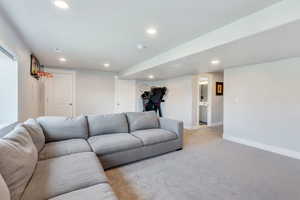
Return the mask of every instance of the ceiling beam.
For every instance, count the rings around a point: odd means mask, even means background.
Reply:
[[[244,38],[281,26],[285,24],[293,22],[300,19],[300,0],[285,0],[280,2],[269,7],[259,11],[225,26],[203,35],[193,40],[178,46],[157,56],[138,64],[120,72],[120,77],[126,78],[126,77],[167,63],[211,49]]]

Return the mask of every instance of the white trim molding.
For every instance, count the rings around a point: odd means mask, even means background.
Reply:
[[[208,126],[208,127],[212,127],[221,126],[223,125],[223,122],[215,122],[217,123],[212,123],[209,125]]]
[[[278,154],[292,158],[300,160],[300,152],[290,150],[285,148],[279,147],[274,146],[261,143],[253,141],[246,139],[238,138],[236,137],[223,135],[223,139],[226,140],[237,143],[252,147],[260,149],[266,151]]]

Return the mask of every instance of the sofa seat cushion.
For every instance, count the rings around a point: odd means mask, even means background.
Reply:
[[[141,130],[130,133],[133,135],[141,140],[142,140],[143,144],[147,146],[148,145],[150,145],[164,142],[172,140],[177,139],[177,134],[163,129],[149,129],[145,130]]]
[[[52,158],[57,157],[68,155],[76,153],[87,152],[91,152],[91,149],[89,145],[86,140],[82,139],[71,139],[69,140],[65,140],[57,142],[53,142],[47,143],[43,149],[39,154],[39,160],[43,160]]]
[[[54,197],[77,190],[89,187],[98,184],[108,182],[105,174],[96,154],[92,152],[87,152],[83,153],[79,153],[55,158],[41,161],[38,162],[36,169],[23,195],[21,200],[37,200],[48,199]]]
[[[49,199],[50,200],[117,200],[117,199],[109,184],[105,183],[103,183],[101,184],[95,185],[90,187],[78,190],[68,193]]]
[[[103,134],[120,133],[128,133],[129,131],[126,115],[123,113],[117,114],[97,115],[91,115],[87,117],[88,121],[89,128],[89,132],[90,136],[103,135]]]
[[[92,148],[94,152],[101,156],[102,155],[113,153],[126,150],[137,148],[142,146],[142,142],[137,138],[127,133],[120,133],[118,134],[110,134],[98,136],[95,136],[88,139],[88,141]]]

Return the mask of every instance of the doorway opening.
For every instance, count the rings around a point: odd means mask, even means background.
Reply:
[[[194,115],[193,125],[196,129],[201,128],[221,126],[223,125],[223,102],[224,80],[224,76],[223,72],[213,72],[207,73],[199,74],[195,80],[195,93],[194,98],[195,102],[193,107],[195,110]]]
[[[199,78],[198,87],[199,94],[198,109],[198,119],[197,121],[199,126],[207,126],[209,123],[209,84],[209,78],[205,77],[201,77]]]

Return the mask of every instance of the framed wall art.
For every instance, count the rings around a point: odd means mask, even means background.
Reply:
[[[224,90],[224,86],[223,82],[216,82],[216,95],[219,96],[223,96]]]

